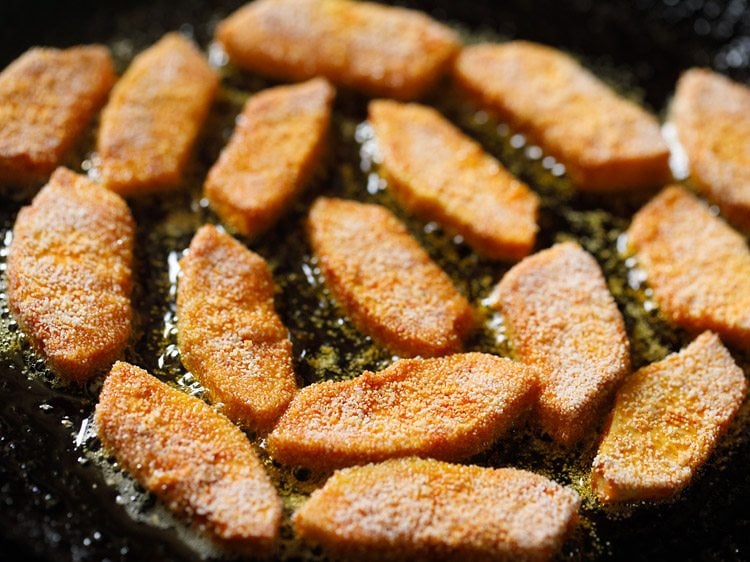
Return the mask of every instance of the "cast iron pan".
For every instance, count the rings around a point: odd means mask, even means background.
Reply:
[[[102,466],[90,460],[95,453],[75,441],[96,400],[96,389],[55,388],[45,370],[23,342],[2,301],[0,305],[0,560],[195,560],[200,556],[179,538],[177,532],[133,520],[122,504],[129,501],[105,481]],[[429,0],[407,3],[475,33],[547,43],[572,52],[626,93],[634,94],[655,112],[663,111],[680,71],[695,65],[710,66],[746,83],[750,78],[750,17],[745,0],[720,3],[712,0],[595,2],[591,0],[555,1],[462,2]],[[604,510],[589,501],[584,509],[582,528],[566,544],[558,558],[576,560],[749,560],[750,548],[750,431],[744,414],[694,484],[672,503]],[[122,67],[130,55],[172,29],[190,33],[205,49],[217,21],[241,4],[235,0],[206,4],[194,1],[133,3],[3,1],[0,10],[0,67],[33,45],[65,46],[91,42],[106,42],[117,52]],[[562,193],[538,166],[517,165],[518,154],[492,132],[471,125],[469,120],[461,124],[544,195],[542,248],[562,234],[576,238],[600,260],[612,288],[627,275],[612,252],[616,236],[640,201],[586,200]],[[687,336],[666,326],[656,317],[636,312],[626,285],[616,297],[625,314],[637,366],[684,345]],[[544,439],[520,436],[473,461],[486,464],[519,464],[547,472],[564,482],[574,484],[564,456],[586,459],[586,446],[568,453],[553,452],[552,460],[533,457],[545,447]],[[186,248],[191,228],[164,242],[162,233],[147,230],[167,216],[169,205],[159,198],[133,204],[138,225],[138,258],[144,268],[157,261],[163,269],[170,248]],[[127,357],[168,378],[156,358],[152,324],[168,310],[165,286],[141,279],[136,302],[141,314],[140,338]],[[475,300],[488,287],[465,280],[483,273],[495,281],[504,269],[474,261],[465,248],[420,235],[427,248]],[[293,278],[286,266],[306,252],[297,224],[311,195],[275,231],[252,247],[274,262],[277,279]],[[278,306],[292,332],[296,352],[321,349],[327,336],[306,331],[304,316],[317,297],[303,294],[291,282],[283,281]],[[224,99],[224,121],[213,127],[223,133],[203,138],[195,177],[199,179],[219,152],[236,105]],[[312,193],[328,187],[335,193],[350,196],[367,179],[354,169],[334,165]],[[352,134],[347,124],[363,117],[364,100],[344,93],[338,101],[337,114],[351,117],[340,122],[338,137]],[[5,195],[0,200],[0,239],[10,228],[23,202]],[[302,358],[297,363],[302,383],[310,383],[320,376]],[[236,89],[256,89],[268,84],[241,77],[229,80]],[[320,558],[320,551],[306,548],[286,557]],[[353,155],[344,141],[334,155],[340,163]],[[347,376],[345,357],[331,373]],[[358,336],[342,336],[356,352]],[[303,483],[312,477],[299,470],[293,476]],[[199,209],[200,219],[212,220],[209,212]],[[153,507],[141,492],[146,514]],[[735,352],[737,359],[747,368],[748,359]],[[411,220],[409,227],[418,232],[420,225]],[[96,440],[85,439],[92,450]]]

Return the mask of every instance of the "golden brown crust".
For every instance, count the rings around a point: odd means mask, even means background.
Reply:
[[[169,33],[158,42],[138,55],[114,88],[109,102],[103,111],[97,146],[101,160],[100,173],[102,183],[112,190],[124,196],[138,195],[173,187],[181,181],[181,175],[195,140],[210,108],[218,83],[218,76],[191,42],[177,33]]]
[[[596,261],[576,243],[569,242],[558,245],[527,258],[510,270],[498,285],[494,294],[497,308],[502,312],[517,358],[538,369],[541,388],[539,411],[542,427],[558,441],[570,444],[594,429],[602,409],[630,368],[629,345],[622,318]]]
[[[454,78],[459,86],[500,117],[527,133],[547,151],[562,161],[577,188],[589,191],[609,191],[617,189],[657,186],[672,179],[668,164],[669,150],[661,135],[656,119],[634,103],[619,96],[570,57],[557,50],[542,45],[521,41],[500,44],[487,44],[468,47],[461,52],[454,66]]]
[[[750,231],[750,88],[707,69],[692,69],[685,72],[678,82],[675,97],[671,107],[670,118],[676,126],[679,139],[688,156],[692,181],[710,198],[716,202],[730,221],[746,231]]]
[[[456,289],[447,275],[438,267],[394,215],[381,206],[337,199],[319,198],[311,208],[307,225],[309,238],[327,283],[337,300],[362,330],[396,353],[407,356],[429,356],[442,355],[460,350],[463,340],[474,327],[475,321],[471,305]]]
[[[478,252],[491,258],[515,261],[525,257],[532,250],[538,228],[536,222],[539,200],[527,185],[516,179],[496,160],[433,109],[415,104],[404,104],[387,100],[376,100],[369,104],[369,119],[375,131],[390,189],[403,206],[421,218],[438,222],[460,235]]]
[[[728,341],[744,349],[750,349],[750,253],[744,239],[721,219],[711,214],[707,206],[683,188],[671,185],[635,214],[628,232],[629,247],[636,253],[639,265],[648,275],[647,281],[661,310],[674,324],[694,332],[709,330],[716,332]]]
[[[61,50],[48,48],[32,48],[5,69],[0,76],[0,181],[16,183],[43,180],[58,166],[80,136],[104,101],[116,78],[108,48],[98,45],[88,45]]]
[[[577,524],[580,499],[577,493],[542,476],[516,469],[491,469],[474,466],[453,465],[438,461],[409,458],[337,471],[293,516],[294,531],[305,540],[318,543],[331,552],[355,560],[454,560],[464,562],[484,560],[511,561],[541,561],[550,559],[559,549],[565,536]]]
[[[482,353],[466,353],[441,358],[400,360],[381,372],[366,372],[353,380],[341,382],[323,382],[306,387],[299,392],[267,440],[268,450],[275,460],[287,464],[327,469],[411,455],[425,456],[445,460],[460,460],[484,450],[509,428],[534,402],[537,394],[536,377],[532,370],[516,362]]]
[[[592,468],[592,486],[603,502],[658,499],[672,496],[689,483],[698,468],[706,461],[721,435],[741,406],[747,392],[747,382],[742,372],[715,334],[706,331],[686,348],[638,371],[628,379],[618,393],[615,406]]]
[[[354,2],[346,0],[255,0],[235,12],[218,26],[216,36],[234,62],[243,68],[283,79],[300,80],[323,75],[334,83],[371,94],[404,99],[414,99],[426,93],[445,72],[459,49],[459,40],[453,31],[420,12],[366,2]]]
[[[246,436],[227,419],[201,401],[168,386],[138,367],[118,361],[105,381],[96,407],[95,420],[98,434],[105,448],[114,454],[120,463],[138,482],[164,502],[170,510],[187,519],[197,528],[224,546],[250,554],[262,555],[271,551],[278,537],[282,507],[281,500]]]
[[[210,171],[205,184],[205,193],[211,205],[225,224],[245,236],[253,236],[271,227],[289,207],[311,177],[324,151],[331,118],[331,108],[335,92],[325,79],[314,79],[303,84],[272,88],[251,97],[246,104],[231,139]]]
[[[222,412],[241,426],[260,432],[269,431],[297,391],[292,362],[292,346],[286,329],[274,309],[274,281],[265,261],[228,235],[220,232],[214,226],[206,225],[197,232],[191,243],[188,254],[180,261],[181,273],[177,296],[178,318],[178,342],[182,362],[207,390],[210,401],[222,404]]]
[[[130,297],[132,282],[132,258],[135,224],[126,203],[119,197],[87,179],[64,168],[58,168],[30,206],[23,208],[17,216],[8,261],[8,293],[11,310],[35,347],[44,355],[53,369],[64,378],[82,383],[109,366],[122,352],[130,336],[132,311]]]

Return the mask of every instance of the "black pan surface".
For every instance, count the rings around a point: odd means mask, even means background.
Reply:
[[[200,555],[180,538],[178,532],[134,520],[125,507],[129,499],[106,481],[102,468],[79,443],[86,437],[80,432],[96,401],[96,387],[81,389],[55,387],[23,343],[5,305],[0,301],[0,560],[196,560]],[[693,65],[710,66],[748,84],[750,80],[750,14],[746,0],[685,0],[601,2],[586,0],[480,2],[424,1],[406,2],[468,31],[470,36],[521,38],[547,43],[572,52],[618,88],[638,98],[657,113],[663,111],[680,72]],[[745,412],[694,484],[674,502],[606,511],[589,502],[584,505],[582,527],[566,544],[558,558],[574,560],[750,560],[750,425]],[[0,68],[32,45],[65,46],[90,42],[108,43],[123,65],[134,52],[175,29],[192,34],[205,49],[217,22],[242,2],[227,0],[211,3],[190,0],[145,2],[44,2],[5,0],[0,6]],[[546,246],[560,233],[579,239],[602,263],[612,288],[615,277],[628,275],[611,255],[616,235],[639,202],[572,199],[546,187],[545,173],[514,164],[516,156],[484,129],[464,125],[491,151],[545,195],[544,211],[548,234],[539,244]],[[626,316],[637,366],[683,344],[687,336],[664,327],[659,319],[632,313],[627,294],[617,299]],[[525,448],[536,451],[543,443],[520,436],[507,445],[474,460],[483,464],[513,464],[513,459],[533,468],[536,461],[527,459]],[[295,339],[295,351],[321,345],[316,339],[307,341],[292,309],[308,297],[296,294],[293,286],[283,286],[280,307]],[[144,318],[162,315],[167,297],[163,286],[143,282],[136,294]],[[142,228],[138,232],[139,258],[144,264],[168,258],[168,249]],[[153,370],[160,369],[147,334],[152,328],[145,319],[141,338],[128,357]],[[157,225],[167,211],[164,201],[155,199],[133,205],[137,220]],[[259,241],[259,251],[268,257],[277,241],[297,237],[295,210],[274,235]],[[0,195],[0,243],[11,227],[19,207],[27,201]],[[347,195],[347,185],[367,180],[364,176],[341,179],[349,172],[335,167],[322,182]],[[219,135],[206,140],[199,157],[211,164],[224,139]],[[562,475],[559,480],[571,479],[563,454],[539,467]],[[361,114],[362,99],[344,95],[339,103],[338,113]],[[440,262],[454,277],[463,275],[466,256]],[[317,549],[285,552],[288,558],[321,559]],[[173,247],[186,247],[190,237],[181,231],[170,240]],[[311,383],[317,375],[301,361],[301,382]],[[503,271],[480,264],[470,271],[496,276]],[[265,85],[237,78],[237,89],[256,89]],[[154,502],[135,488],[134,493],[147,503],[138,509],[148,514]],[[487,287],[468,284],[463,288],[474,297]],[[432,254],[441,254],[442,246],[427,243]],[[734,353],[747,372],[748,357]],[[575,208],[589,217],[579,224]],[[285,276],[282,256],[275,272]],[[343,146],[336,157],[351,156]],[[641,332],[647,325],[654,342]],[[584,449],[567,454],[586,457]],[[4,298],[4,280],[0,280],[0,297]],[[294,474],[303,483],[310,475]]]

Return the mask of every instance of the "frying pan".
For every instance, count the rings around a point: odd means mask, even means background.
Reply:
[[[127,503],[106,480],[103,471],[86,457],[76,440],[96,400],[96,388],[79,389],[55,387],[45,375],[28,376],[28,372],[43,371],[28,351],[19,350],[17,328],[2,305],[0,315],[0,560],[196,560],[200,556],[180,539],[177,531],[134,521],[122,504]],[[750,80],[750,14],[745,0],[722,3],[713,0],[596,2],[592,0],[510,0],[502,3],[425,0],[405,3],[475,32],[538,41],[570,51],[617,83],[622,89],[640,96],[647,106],[658,112],[664,109],[679,73],[692,65],[711,66],[743,82]],[[674,502],[609,511],[590,506],[584,509],[584,525],[561,551],[559,559],[638,560],[750,560],[750,424],[737,423],[695,482]],[[147,46],[168,30],[179,29],[193,34],[203,48],[209,43],[215,23],[242,3],[234,0],[206,3],[191,0],[144,2],[44,2],[5,0],[0,8],[0,66],[4,66],[31,45],[65,46],[91,42],[104,42],[116,49]],[[0,198],[0,235],[7,233],[23,200]],[[158,311],[163,293],[148,286],[140,288],[139,307]],[[135,204],[135,216],[159,222],[161,209],[159,200]],[[659,342],[673,351],[686,341],[684,334],[666,330]],[[564,228],[592,248],[592,234],[567,222]],[[475,459],[489,464],[509,461],[500,451]],[[202,150],[207,160],[216,157],[222,138]],[[131,357],[152,368],[154,360],[147,350]],[[141,228],[137,245],[146,247],[155,240]],[[609,214],[616,225],[626,225],[628,212]],[[482,141],[503,160],[505,153],[480,134]],[[608,206],[610,202],[580,200],[581,207]],[[280,306],[286,321],[294,323],[288,302]],[[321,558],[318,550],[301,550],[305,558]],[[510,447],[523,448],[530,443],[519,437]],[[549,208],[550,222],[555,225],[555,211]],[[189,237],[175,242],[186,248]],[[646,354],[640,354],[635,363],[644,363]],[[747,357],[736,357],[747,367]],[[628,322],[632,338],[636,327]],[[523,178],[536,186],[533,176]]]

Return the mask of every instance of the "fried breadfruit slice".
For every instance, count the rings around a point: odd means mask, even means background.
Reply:
[[[131,318],[132,260],[135,225],[128,206],[120,197],[84,177],[64,168],[58,168],[30,205],[22,209],[17,216],[7,265],[9,303],[12,312],[33,345],[60,376],[71,381],[84,382],[111,365],[121,354],[131,335]]]
[[[592,468],[592,487],[603,502],[651,500],[673,496],[690,482],[698,469],[708,458],[723,432],[739,409],[746,395],[747,383],[743,373],[715,334],[706,331],[682,351],[641,369],[628,379],[617,394],[616,402]]]
[[[463,340],[474,328],[475,320],[471,306],[455,287],[448,276],[432,261],[426,252],[392,213],[382,206],[332,198],[319,198],[310,209],[307,225],[308,235],[326,281],[334,296],[360,329],[396,353],[407,356],[437,356],[459,351]]]
[[[281,79],[302,80],[317,76],[324,76],[335,84],[374,95],[406,99],[419,98],[436,84],[449,66],[460,47],[457,35],[451,30],[421,12],[373,3],[344,0],[256,0],[241,8],[218,25],[216,37],[237,66]]]
[[[388,100],[376,100],[369,104],[369,120],[375,132],[390,190],[406,209],[424,220],[435,221],[461,236],[478,252],[490,258],[516,261],[531,253],[538,228],[536,222],[539,199],[525,184],[510,174],[500,163],[433,109],[416,104],[404,104]]]
[[[335,92],[327,81],[319,78],[297,85],[272,88],[252,96],[245,105],[231,139],[210,171],[204,186],[205,194],[213,208],[227,226],[245,236],[254,236],[270,228],[291,205],[296,197],[308,182],[319,164],[326,145],[331,118],[331,109]]]
[[[743,349],[750,349],[750,254],[745,240],[722,220],[714,215],[705,204],[681,187],[671,185],[636,213],[627,233],[629,247],[635,253],[639,266],[647,273],[647,284],[653,291],[656,302],[668,319],[678,326],[697,333],[707,330],[715,331],[727,341]]]
[[[523,41],[514,41],[501,44],[483,44],[463,49],[454,66],[454,78],[459,87],[491,112],[523,131],[564,164],[576,187],[583,191],[604,192],[621,189],[658,186],[672,179],[668,163],[669,149],[661,135],[657,119],[633,102],[621,97],[569,56],[550,47]]]
[[[274,281],[266,262],[230,236],[206,224],[194,236],[187,255],[180,260],[181,273],[177,290],[178,345],[182,362],[206,389],[210,403],[221,403],[222,412],[244,428],[263,433],[270,430],[297,390],[292,362],[292,346],[286,329],[274,308]]]
[[[542,561],[550,559],[560,548],[565,537],[577,524],[580,499],[576,492],[540,475],[512,468],[496,469],[450,464],[434,460],[407,458],[337,471],[292,517],[296,534],[307,541],[320,544],[329,552],[353,560],[407,560],[420,561],[447,560],[463,562],[492,560],[501,561]]]
[[[225,417],[200,400],[168,386],[138,367],[117,361],[104,383],[95,412],[96,429],[103,445],[138,482],[164,502],[168,508],[221,545],[247,554],[262,555],[272,551],[278,537],[282,511],[282,502],[247,437]]]
[[[341,382],[324,382],[307,386],[298,393],[267,440],[268,450],[274,459],[285,464],[327,469],[413,455],[425,456],[445,460],[460,460],[484,450],[506,432],[536,400],[537,383],[534,371],[517,362],[483,353],[468,353],[428,359],[404,359],[377,373],[367,371],[355,379]]]
[[[541,389],[538,411],[542,428],[556,440],[565,444],[571,444],[594,430],[604,407],[623,378],[630,370],[629,345],[623,319],[608,289],[600,268],[592,256],[574,242],[559,244],[525,259],[509,271],[498,285],[493,295],[496,306],[502,313],[517,359],[538,369]]]
[[[717,203],[725,216],[734,224],[746,231],[750,231],[750,88],[709,70],[696,68],[686,71],[678,82],[675,96],[671,106],[670,118],[677,130],[678,137],[688,156],[691,178],[706,196]]]
[[[107,47],[100,45],[88,45],[64,49],[32,48],[8,66],[0,75],[0,182],[24,183],[46,179],[60,164],[87,127],[95,113],[104,102],[116,78],[112,60]]]
[[[191,41],[176,33],[168,33],[158,42],[138,55],[114,88],[109,102],[103,111],[96,148],[102,161],[99,168],[102,183],[112,190],[124,196],[135,196],[175,187],[182,180],[182,174],[193,145],[209,111],[218,85],[218,76]]]

